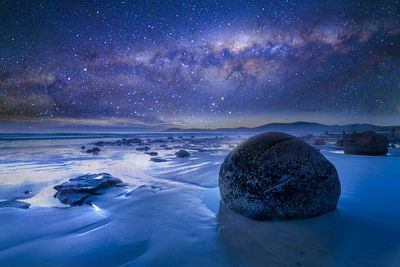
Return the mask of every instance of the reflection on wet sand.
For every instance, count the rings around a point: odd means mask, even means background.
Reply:
[[[220,236],[229,256],[234,259],[238,266],[339,266],[389,266],[393,266],[400,261],[400,243],[398,239],[400,232],[398,228],[391,229],[393,235],[382,240],[382,235],[389,230],[378,223],[364,221],[352,215],[346,214],[338,210],[322,216],[310,219],[282,221],[256,221],[243,216],[229,209],[221,201],[217,217],[217,222],[220,229]]]

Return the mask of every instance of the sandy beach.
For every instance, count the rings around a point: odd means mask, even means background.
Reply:
[[[316,218],[284,221],[255,221],[231,211],[221,202],[218,187],[218,172],[221,163],[231,147],[246,138],[232,134],[228,136],[202,135],[168,138],[164,133],[148,137],[140,136],[165,162],[150,162],[151,156],[130,146],[104,146],[96,156],[79,149],[81,145],[89,146],[98,140],[117,140],[117,138],[76,139],[17,140],[2,142],[0,170],[0,199],[5,200],[15,199],[30,204],[28,209],[9,207],[0,208],[1,241],[0,250],[0,265],[61,266],[65,265],[84,266],[90,265],[107,266],[342,266],[395,266],[400,260],[399,226],[400,212],[396,206],[400,201],[400,188],[398,184],[400,159],[398,147],[391,149],[387,157],[346,155],[329,144],[320,147],[321,153],[337,167],[342,187],[342,194],[336,211]],[[91,204],[71,207],[61,203],[55,198],[53,186],[80,175],[105,172],[122,179],[127,186],[109,189],[105,194],[93,197]],[[184,148],[192,154],[187,158],[177,158],[174,154],[179,148]],[[160,144],[152,141],[162,138],[174,149],[166,150]]]

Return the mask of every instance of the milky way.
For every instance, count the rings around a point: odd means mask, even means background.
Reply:
[[[314,121],[328,123],[342,123],[365,122],[384,124],[400,124],[400,1],[298,1],[86,1],[1,1],[0,119],[4,122],[9,121],[129,127],[213,127],[254,126],[273,121]]]

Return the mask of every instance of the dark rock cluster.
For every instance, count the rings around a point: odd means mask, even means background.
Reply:
[[[115,186],[124,185],[120,179],[114,177],[107,173],[100,173],[98,174],[91,174],[85,175],[75,178],[73,178],[68,181],[54,187],[57,192],[54,197],[55,197],[61,202],[65,204],[74,205],[79,205],[85,203],[90,196],[102,194],[104,190]]]

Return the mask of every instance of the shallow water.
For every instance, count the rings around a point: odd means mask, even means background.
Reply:
[[[195,135],[193,139],[191,134],[160,134],[140,135],[166,162],[157,163],[150,161],[150,156],[134,149],[138,146],[107,146],[97,155],[88,154],[79,147],[100,140],[116,140],[126,136],[85,135],[78,138],[54,139],[51,135],[46,137],[17,136],[20,140],[0,138],[0,199],[20,199],[31,204],[30,209],[0,208],[0,265],[43,265],[156,266],[266,266],[398,266],[400,262],[400,227],[398,223],[400,216],[398,206],[400,202],[400,159],[398,149],[391,149],[390,156],[381,157],[344,155],[337,149],[322,147],[322,153],[337,167],[342,187],[342,194],[336,211],[316,218],[281,222],[254,221],[229,210],[221,203],[218,188],[218,173],[220,164],[231,147],[244,139],[232,134],[225,138],[225,133],[217,138],[212,134]],[[93,198],[93,206],[66,207],[53,197],[55,193],[53,186],[81,174],[107,172],[129,184],[126,188],[114,188],[104,195]],[[150,140],[175,136],[167,145],[177,148],[166,150]],[[192,154],[187,159],[177,159],[174,154],[181,146]]]

